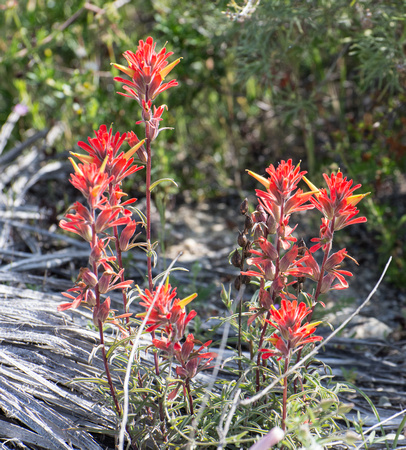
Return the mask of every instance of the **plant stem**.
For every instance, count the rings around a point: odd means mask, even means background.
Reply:
[[[98,323],[102,353],[103,361],[105,369],[106,375],[110,390],[116,410],[119,417],[121,417],[121,409],[118,402],[115,391],[110,371],[107,358],[106,355],[106,351],[104,343],[104,338],[103,325],[101,321],[99,319]],[[98,295],[96,293],[96,299]]]
[[[190,408],[190,415],[194,416],[193,399],[191,393],[190,387],[190,383],[188,378],[185,383],[186,388],[188,396]]]
[[[276,232],[275,241],[276,239],[276,249],[278,257],[275,262],[275,278],[279,276],[280,254],[280,241],[279,230],[282,226],[284,217],[284,201],[281,206],[280,215],[279,226]],[[270,312],[268,312],[266,318],[260,338],[258,349],[259,350],[262,346],[267,328],[268,323],[267,321],[270,317]],[[257,365],[256,379],[257,387],[257,393],[260,389],[260,382],[259,378],[260,374],[259,373],[261,362],[260,354],[258,354]],[[261,285],[260,289],[264,289],[265,281],[261,278]],[[275,290],[272,295],[273,296],[272,301],[274,304],[276,297]]]
[[[150,189],[151,183],[151,146],[149,137],[150,135],[150,127],[148,123],[146,123],[146,149],[147,153],[146,174],[146,209],[147,227],[146,231],[147,247],[148,251],[147,256],[147,261],[148,281],[149,289],[152,293],[153,286],[152,277],[152,256],[150,252],[151,238],[151,193]]]
[[[151,243],[151,192],[150,188],[151,184],[152,155],[151,148],[151,131],[149,122],[145,119],[145,130],[147,159],[146,166],[146,229],[147,251],[147,270],[148,286],[151,293],[153,290],[152,266]],[[159,401],[159,413],[161,425],[161,431],[165,442],[167,439],[165,425],[165,418],[163,404],[163,400],[162,397]],[[160,373],[159,366],[158,354],[154,352],[154,363],[156,375],[159,377]],[[145,104],[148,104],[149,96],[148,86],[147,84],[145,95]],[[156,338],[154,330],[151,334],[152,339]]]
[[[242,299],[241,297],[238,307],[238,342],[237,340],[238,354],[239,358],[238,360],[239,374],[240,379],[243,373],[242,360],[242,347],[241,343],[242,325]]]
[[[120,418],[121,415],[121,410],[116,396],[106,355],[104,337],[103,324],[99,318],[98,325],[100,338],[100,342],[102,350],[102,357],[110,390],[117,413]],[[97,245],[97,236],[96,231],[95,220],[93,220],[92,229],[92,249]],[[96,308],[100,311],[101,304],[99,288],[96,283],[95,290]],[[94,275],[98,278],[98,267],[96,262],[93,262],[92,267]],[[95,212],[92,208],[91,213],[94,218],[95,216]]]
[[[283,401],[282,420],[282,430],[286,432],[286,426],[287,406],[287,391],[288,389],[287,376],[285,376],[284,379]],[[289,364],[289,357],[285,357],[284,370],[284,374],[286,374]]]
[[[122,254],[119,243],[118,227],[114,225],[113,230],[115,238],[115,243],[117,259],[119,270],[120,271],[123,269]],[[122,291],[123,305],[124,313],[127,313],[127,298],[126,289],[123,288]],[[124,272],[123,270],[120,277],[120,281],[123,282],[125,281]],[[129,321],[130,323],[129,317],[126,317],[126,324],[129,332]]]
[[[260,375],[261,357],[261,353],[258,351],[257,363],[256,378],[257,392],[261,391],[260,390]],[[262,346],[267,328],[268,323],[269,322],[265,321],[261,334],[260,339],[258,346],[258,350],[262,347]],[[270,312],[268,312],[266,318],[266,320],[269,320],[270,316]]]

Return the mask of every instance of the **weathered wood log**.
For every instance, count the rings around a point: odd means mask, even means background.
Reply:
[[[62,301],[59,295],[46,294],[36,291],[0,285],[0,409],[4,412],[0,416],[0,438],[14,439],[16,443],[38,446],[48,449],[65,449],[76,448],[94,450],[103,448],[86,429],[90,429],[105,433],[116,430],[116,416],[98,392],[87,384],[70,386],[69,383],[76,378],[98,377],[104,371],[102,363],[96,354],[90,366],[87,359],[98,341],[98,334],[83,327],[84,318],[79,315],[73,320],[75,313],[57,313],[57,306]]]

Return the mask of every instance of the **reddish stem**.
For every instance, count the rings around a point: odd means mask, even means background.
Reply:
[[[117,259],[119,270],[120,271],[124,268],[122,260],[122,254],[119,243],[118,227],[114,225],[113,230],[115,238],[115,243]],[[126,289],[124,288],[122,289],[122,293],[123,305],[124,313],[127,313],[127,296]],[[120,277],[120,281],[123,282],[125,281],[124,272],[123,270]],[[129,321],[130,323],[129,317],[126,317],[126,322],[128,330],[129,328]]]
[[[151,183],[152,156],[151,145],[151,134],[150,125],[146,117],[144,117],[145,121],[145,130],[147,159],[146,166],[146,236],[148,253],[147,254],[147,272],[148,284],[150,292],[153,292],[152,263],[152,255],[150,254],[151,236],[151,193],[150,189]],[[159,412],[161,424],[161,429],[165,442],[166,440],[165,420],[163,405],[163,399],[160,399],[159,404]],[[158,354],[154,352],[154,363],[156,375],[160,376]],[[145,104],[148,104],[149,99],[148,84],[146,87],[145,100]],[[155,332],[151,332],[152,339],[155,339]]]
[[[256,377],[257,392],[259,392],[260,388],[260,374],[261,358],[261,354],[262,353],[258,352],[257,364]],[[265,337],[265,335],[267,328],[268,323],[269,322],[265,321],[261,334],[260,339],[258,346],[258,350],[261,348]],[[268,312],[266,318],[266,320],[269,320],[270,316],[270,312]]]
[[[103,361],[110,390],[116,410],[119,417],[121,417],[121,409],[118,402],[115,391],[110,371],[106,354],[106,351],[104,343],[104,338],[103,325],[101,321],[99,319],[98,323],[102,353]],[[97,294],[96,297],[97,299]]]
[[[188,378],[185,383],[186,388],[188,396],[190,408],[190,415],[194,415],[193,399],[191,394],[190,383]]]
[[[103,326],[101,320],[98,320],[98,325],[100,338],[100,342],[102,350],[102,357],[110,390],[117,413],[120,418],[121,414],[121,410],[116,396],[106,355]],[[99,287],[96,283],[95,290],[96,307],[98,311],[101,306]],[[97,243],[97,237],[95,224],[95,220],[93,220],[92,229],[92,249]],[[98,267],[96,262],[93,262],[92,267],[94,275],[98,278]],[[92,208],[91,212],[94,219],[95,219],[95,212]]]
[[[287,406],[287,391],[288,389],[287,376],[285,376],[284,379],[283,401],[282,420],[282,430],[284,431],[286,430],[286,426]],[[289,363],[289,356],[285,358],[284,371],[284,375],[287,372]]]
[[[146,149],[147,153],[146,174],[146,215],[147,223],[146,236],[148,248],[147,260],[148,280],[149,289],[152,293],[153,286],[152,277],[152,257],[150,253],[151,237],[151,194],[150,190],[151,182],[151,148],[149,136],[150,135],[149,128],[150,128],[148,122],[146,125]]]

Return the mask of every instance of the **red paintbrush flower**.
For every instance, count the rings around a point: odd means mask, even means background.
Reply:
[[[267,213],[272,215],[277,224],[279,222],[282,214],[285,216],[295,212],[314,208],[312,204],[305,204],[311,197],[313,193],[309,192],[304,193],[301,189],[297,189],[297,185],[307,172],[305,171],[300,171],[300,165],[293,166],[290,158],[286,163],[283,159],[276,169],[272,164],[265,170],[268,174],[268,179],[249,171],[247,172],[258,180],[262,184],[266,187],[266,191],[256,190],[256,193],[260,200],[262,205]]]
[[[167,52],[165,47],[161,49],[158,53],[155,51],[156,43],[154,43],[152,37],[148,37],[145,42],[140,40],[136,53],[127,50],[123,55],[128,63],[128,68],[119,64],[112,64],[118,69],[130,77],[132,81],[119,77],[114,77],[115,80],[124,84],[123,88],[127,93],[119,93],[127,97],[134,98],[142,105],[142,100],[153,100],[162,92],[178,84],[175,79],[167,83],[163,83],[164,79],[175,66],[180,62],[180,58],[170,64],[169,65],[167,60],[174,52]]]
[[[92,216],[87,208],[79,202],[75,202],[71,207],[72,210],[76,211],[76,214],[66,214],[64,219],[60,220],[59,226],[63,229],[74,233],[79,235],[88,242],[92,242],[92,225],[94,221]]]
[[[81,191],[81,192],[87,200],[90,207],[93,210],[97,208],[102,208],[102,205],[107,201],[103,194],[107,189],[109,184],[112,180],[104,171],[104,166],[99,167],[95,164],[81,164],[77,165],[72,158],[69,158],[74,168],[75,173],[71,174],[71,179],[70,181],[74,187]]]
[[[181,345],[179,342],[174,343],[164,336],[160,339],[153,339],[153,345],[158,349],[162,351],[165,358],[169,358],[173,357],[179,365],[176,368],[176,375],[183,381],[171,383],[170,385],[175,385],[175,388],[168,394],[168,400],[173,400],[176,396],[181,386],[183,385],[184,396],[187,396],[185,385],[201,371],[210,368],[210,363],[218,354],[214,352],[205,352],[206,348],[210,345],[212,341],[209,341],[204,344],[194,338],[193,334],[189,334]],[[195,345],[199,345],[199,348],[195,348]]]
[[[306,323],[302,325],[303,320],[310,314],[312,310],[306,306],[304,302],[299,303],[295,300],[292,302],[282,298],[281,307],[277,310],[273,305],[270,311],[270,319],[266,321],[277,329],[280,334],[274,333],[268,340],[274,345],[275,349],[259,349],[264,354],[261,356],[265,359],[275,355],[286,358],[291,356],[294,351],[300,349],[305,344],[322,340],[321,336],[312,336],[315,331],[317,326],[320,322]]]
[[[127,137],[126,132],[122,135],[118,132],[113,136],[111,127],[108,131],[106,125],[101,125],[98,131],[95,131],[96,138],[88,138],[88,144],[82,141],[78,142],[78,146],[87,152],[89,155],[83,155],[76,153],[71,154],[76,157],[85,164],[94,163],[98,167],[104,166],[104,170],[109,177],[113,177],[112,184],[119,184],[126,177],[142,169],[142,166],[132,165],[134,161],[132,157],[144,143],[144,141],[139,141],[128,151],[119,153],[120,148]]]
[[[107,126],[103,124],[98,128],[100,129],[94,132],[96,137],[92,138],[88,137],[88,144],[82,141],[78,141],[78,146],[87,152],[92,159],[88,159],[85,161],[97,163],[100,167],[106,158],[111,161],[116,157],[119,150],[126,137],[126,132],[122,135],[118,132],[113,136],[111,127],[108,131]]]
[[[177,342],[183,337],[185,329],[188,323],[196,316],[196,312],[192,310],[187,316],[185,306],[198,296],[195,293],[182,300],[176,298],[176,288],[172,288],[168,281],[166,284],[152,292],[147,289],[140,296],[141,300],[140,305],[145,307],[147,311],[152,307],[147,323],[149,326],[146,331],[151,332],[159,328],[164,328],[171,342]],[[137,317],[145,317],[147,312],[137,314]]]
[[[356,217],[360,211],[354,206],[370,193],[364,194],[353,195],[353,192],[361,187],[361,184],[353,186],[353,180],[348,180],[340,171],[336,174],[332,173],[330,177],[326,174],[322,174],[328,186],[328,190],[323,188],[319,190],[304,176],[303,179],[314,193],[316,191],[314,198],[310,198],[311,203],[322,212],[325,218],[330,221],[333,227],[332,232],[339,230],[349,225],[366,222],[368,220],[364,217]]]

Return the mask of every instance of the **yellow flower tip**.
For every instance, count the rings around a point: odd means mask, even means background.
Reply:
[[[362,200],[362,199],[370,194],[370,192],[367,193],[349,196],[347,199],[347,204],[354,206]]]
[[[144,312],[136,314],[136,317],[145,317],[147,313],[148,312]]]
[[[317,196],[318,193],[319,195],[319,189],[304,176],[302,178],[314,194]]]
[[[84,164],[90,164],[94,162],[94,158],[92,156],[88,155],[79,154],[79,153],[70,152],[70,154],[78,159]]]
[[[318,190],[314,190],[316,191],[311,191],[303,192],[299,194],[297,194],[300,198],[304,197],[302,198],[308,197],[314,194],[315,195],[319,194],[320,191]]]
[[[143,139],[143,140],[139,142],[127,152],[124,154],[124,158],[128,161],[137,151],[144,143],[146,139]]]
[[[114,66],[114,67],[123,72],[132,78],[136,72],[132,69],[130,67],[126,67],[119,64],[113,63],[110,64]]]
[[[269,189],[270,183],[271,182],[267,179],[249,170],[247,170],[248,173],[263,185],[264,185],[266,189]]]
[[[90,191],[90,195],[94,198],[96,198],[97,197],[99,193],[100,185],[95,185],[93,189]]]
[[[107,154],[101,166],[100,167],[99,172],[100,174],[103,173],[106,167],[108,160],[108,156]]]
[[[165,78],[175,66],[179,63],[182,58],[178,58],[178,59],[168,65],[163,69],[159,72],[160,75],[163,81]]]
[[[183,308],[196,298],[198,294],[196,293],[193,294],[187,297],[180,301],[179,300],[179,305],[182,309]]]
[[[73,159],[73,158],[70,157],[68,158],[72,164],[73,167],[76,174],[81,174],[79,175],[84,176],[83,172],[80,169],[76,163]]]
[[[322,323],[322,321],[316,321],[318,322],[313,322],[308,325],[308,326],[312,328],[313,327],[315,327]]]

